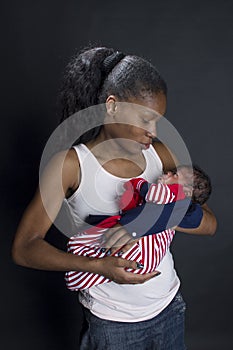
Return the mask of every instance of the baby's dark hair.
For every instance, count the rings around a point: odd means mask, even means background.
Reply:
[[[181,165],[177,167],[177,171],[179,169],[186,168],[191,169],[189,170],[193,172],[193,184],[192,201],[201,205],[205,203],[209,198],[212,191],[212,187],[210,177],[197,165],[190,166],[188,165]]]
[[[111,48],[101,47],[90,48],[84,49],[74,56],[70,63],[67,66],[59,96],[59,107],[60,123],[73,114],[81,110],[91,106],[104,103],[109,95],[113,94],[121,101],[126,101],[131,97],[139,97],[143,98],[154,93],[160,93],[167,94],[167,90],[166,83],[153,65],[146,60],[140,57],[132,55],[126,55]],[[100,127],[99,130],[94,130],[94,133],[91,132],[86,135],[86,139],[78,142],[86,142],[94,138],[99,133]]]

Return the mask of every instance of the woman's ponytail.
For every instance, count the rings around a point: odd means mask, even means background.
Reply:
[[[60,120],[63,121],[73,114],[81,110],[97,104],[99,103],[98,99],[101,87],[106,76],[106,74],[103,68],[103,63],[105,59],[113,54],[115,50],[101,47],[81,51],[79,54],[74,57],[68,65],[66,69],[61,90],[59,97],[60,111],[61,116]]]

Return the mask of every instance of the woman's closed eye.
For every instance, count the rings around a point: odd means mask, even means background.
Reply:
[[[148,119],[142,118],[142,122],[145,124],[149,124],[150,122]]]

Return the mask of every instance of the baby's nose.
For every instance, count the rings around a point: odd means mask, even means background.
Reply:
[[[169,171],[165,173],[166,178],[171,178],[172,177],[177,178],[177,174],[173,174],[175,173],[171,171]]]

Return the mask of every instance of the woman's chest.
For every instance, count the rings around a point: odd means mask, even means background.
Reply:
[[[144,172],[146,167],[146,163],[145,159],[136,159],[134,160],[122,159],[123,158],[119,159],[110,160],[101,164],[104,170],[110,174],[120,178],[130,178],[139,176]]]

